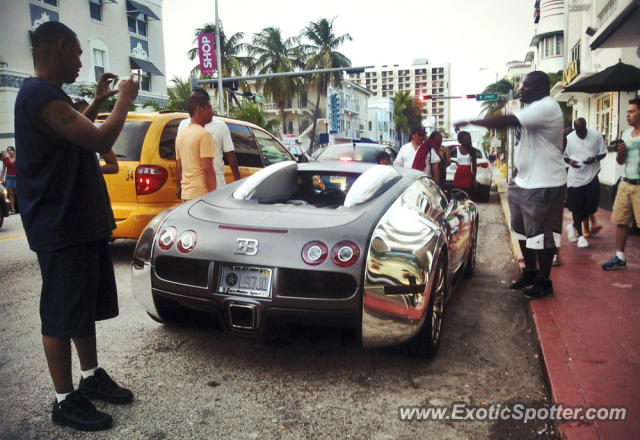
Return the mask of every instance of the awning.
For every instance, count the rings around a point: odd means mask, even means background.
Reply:
[[[530,47],[536,47],[540,41],[544,39],[545,38],[557,35],[562,35],[563,31],[561,30],[557,30],[559,31],[554,31],[538,34],[533,37],[530,44]]]
[[[151,74],[155,75],[164,76],[164,75],[152,62],[132,57],[130,57],[130,63],[132,69],[140,69]]]
[[[139,3],[132,0],[127,0],[126,5],[127,13],[132,12],[137,12],[141,13],[145,15],[149,18],[160,20],[160,19],[156,14],[152,12],[150,8],[144,5]]]
[[[599,30],[590,44],[590,48],[593,50],[600,48],[633,47],[637,46],[640,41],[640,0],[633,0],[607,26]]]

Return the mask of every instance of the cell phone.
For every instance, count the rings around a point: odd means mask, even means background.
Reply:
[[[117,89],[118,85],[123,81],[129,79],[129,76],[119,76],[121,77],[116,77],[111,80],[111,83],[110,88],[113,90]]]

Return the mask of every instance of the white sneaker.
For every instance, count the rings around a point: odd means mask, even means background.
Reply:
[[[576,242],[578,239],[577,231],[572,223],[570,223],[566,225],[566,230],[569,242]]]
[[[585,238],[584,236],[580,236],[577,240],[577,247],[581,248],[585,248],[589,247],[589,243],[588,242]]]

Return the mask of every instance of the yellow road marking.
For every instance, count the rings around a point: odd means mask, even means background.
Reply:
[[[5,241],[26,237],[25,233],[23,232],[21,233],[10,234],[6,235],[0,236],[0,242]]]

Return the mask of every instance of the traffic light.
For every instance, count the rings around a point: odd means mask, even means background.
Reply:
[[[223,82],[223,89],[231,89],[229,90],[237,91],[239,86],[238,81],[232,81],[228,82]],[[217,82],[214,82],[211,84],[212,88],[217,88],[218,84]]]
[[[419,98],[423,101],[432,99],[432,95],[424,95]]]
[[[474,94],[468,94],[463,96],[463,99],[475,99],[476,95]]]

